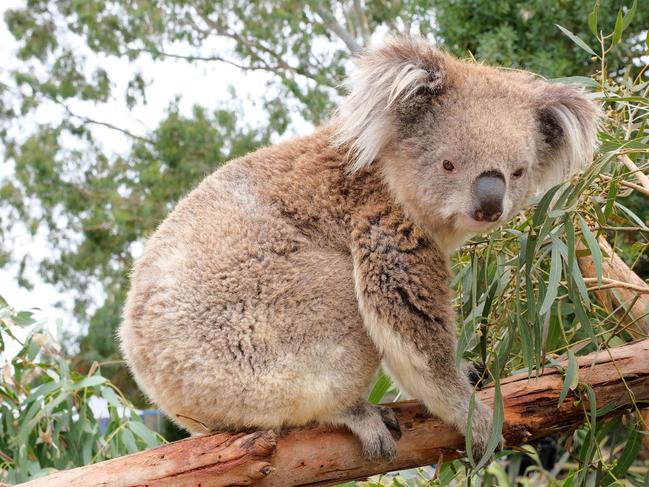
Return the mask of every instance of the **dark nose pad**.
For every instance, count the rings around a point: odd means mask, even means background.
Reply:
[[[494,222],[502,215],[503,209],[503,202],[506,186],[503,174],[499,171],[489,171],[481,174],[476,180],[473,189],[473,202],[474,200],[473,218],[478,221]]]

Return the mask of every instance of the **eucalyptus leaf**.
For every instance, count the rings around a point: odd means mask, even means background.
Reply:
[[[594,56],[598,56],[581,38],[558,24],[555,24],[561,31],[577,45],[588,53]]]
[[[560,395],[558,404],[560,407],[567,395],[570,390],[574,390],[577,388],[579,379],[579,374],[578,376],[579,369],[574,353],[568,348],[568,366],[565,374],[564,383]]]

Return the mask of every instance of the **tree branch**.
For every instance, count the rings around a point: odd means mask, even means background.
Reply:
[[[619,180],[619,184],[623,186],[628,187],[644,194],[649,197],[649,189],[643,187],[637,184],[624,180]],[[604,174],[599,174],[598,177],[606,181],[610,181],[614,179],[612,177]]]
[[[624,313],[623,320],[627,323],[635,322],[635,332],[637,337],[644,336],[649,333],[649,287],[614,251],[604,236],[599,236],[598,242],[603,254],[602,265],[602,283],[622,284],[618,286],[602,286],[595,290],[595,296],[608,312],[612,312],[611,302],[628,310]],[[590,254],[578,258],[579,266],[586,282],[597,282],[597,274],[592,256]],[[577,245],[577,250],[583,250],[587,248],[580,240]],[[610,292],[611,288],[617,288],[616,293]]]
[[[360,0],[354,0],[353,3],[354,12],[357,19],[358,19],[359,27],[361,31],[363,39],[366,45],[370,42],[371,33],[367,16],[365,12],[365,7],[361,4]]]
[[[315,9],[325,25],[339,37],[345,44],[352,54],[357,54],[362,51],[362,47],[350,33],[337,21],[332,13],[327,11],[319,2]]]
[[[185,60],[191,62],[195,61],[216,62],[222,62],[233,66],[242,70],[266,70],[268,67],[256,66],[246,66],[219,56],[207,56],[185,55],[165,52],[161,51],[138,48],[129,48],[127,53],[147,53],[153,56],[159,56],[169,58]]]
[[[105,487],[122,487],[144,485],[164,487],[198,485],[213,487],[229,485],[282,486],[331,485],[384,472],[430,464],[457,458],[465,440],[451,427],[428,415],[422,406],[413,400],[389,405],[394,409],[401,424],[403,435],[398,444],[397,456],[392,462],[370,463],[362,458],[359,441],[345,430],[322,427],[309,427],[290,430],[278,435],[269,431],[235,434],[221,433],[204,437],[196,437],[109,461],[58,473],[26,483],[23,487],[88,487],[100,484]],[[569,431],[582,424],[587,400],[577,389],[558,407],[558,401],[564,382],[563,374],[556,369],[548,367],[539,377],[530,380],[527,374],[517,374],[502,381],[501,389],[505,408],[504,436],[509,447],[551,434]],[[598,409],[611,405],[618,407],[610,414],[621,414],[637,403],[649,401],[649,339],[625,346],[597,352],[578,359],[580,382],[589,384],[594,389]],[[488,388],[477,393],[487,403],[493,403],[494,389]]]
[[[96,120],[89,117],[76,114],[70,110],[68,106],[62,103],[61,105],[69,116],[77,119],[84,124],[99,125],[119,132],[133,139],[152,145],[154,145],[154,141],[146,137],[138,135],[133,133],[128,130],[108,122]]]
[[[643,187],[649,192],[649,177],[641,170],[637,166],[626,154],[622,155],[618,156],[618,158],[628,169],[634,173],[640,184]]]

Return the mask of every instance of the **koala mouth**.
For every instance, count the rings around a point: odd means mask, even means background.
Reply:
[[[455,219],[455,228],[459,230],[474,233],[484,233],[498,226],[502,223],[502,217],[501,217],[494,221],[479,221],[468,215],[464,214],[458,214]]]

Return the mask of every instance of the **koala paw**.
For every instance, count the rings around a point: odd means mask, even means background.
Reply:
[[[370,438],[363,441],[362,449],[364,458],[372,462],[392,461],[396,456],[396,443],[388,429],[384,427],[383,431],[378,431]]]
[[[363,456],[368,460],[374,462],[392,461],[396,455],[396,446],[395,439],[399,439],[401,435],[400,426],[392,408],[362,402],[351,408],[338,421],[345,425],[357,436],[361,443]]]
[[[477,402],[473,414],[471,435],[472,433],[472,449],[473,459],[477,462],[483,457],[487,449],[488,442],[491,435],[493,420],[493,412],[486,406],[480,402]],[[501,437],[500,444],[500,449],[504,444],[504,438]]]

